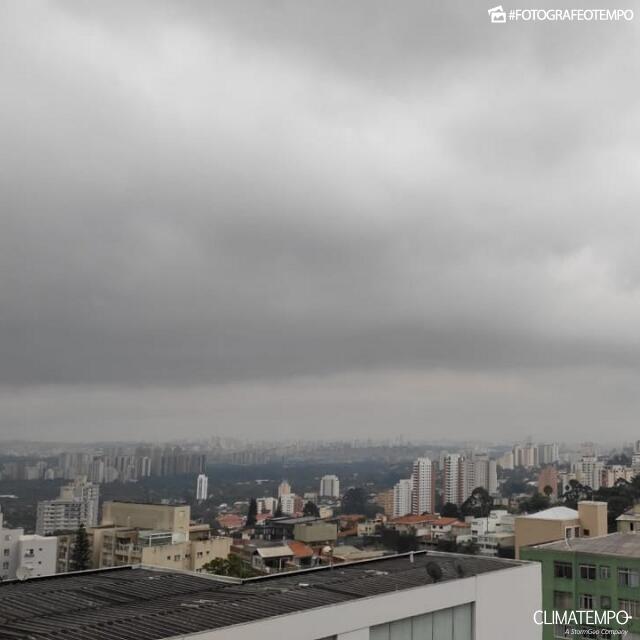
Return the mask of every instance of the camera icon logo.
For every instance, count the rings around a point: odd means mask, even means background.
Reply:
[[[507,17],[506,13],[503,8],[501,4],[488,10],[489,15],[491,23],[496,23],[501,24],[506,23],[506,19]]]

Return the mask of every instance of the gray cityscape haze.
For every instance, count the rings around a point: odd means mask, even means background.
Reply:
[[[145,439],[229,434],[262,439],[407,436],[517,440],[528,435],[559,440],[636,439],[640,410],[640,88],[639,21],[617,23],[489,23],[486,2],[281,2],[119,1],[83,3],[4,0],[0,13],[0,437],[42,440]]]

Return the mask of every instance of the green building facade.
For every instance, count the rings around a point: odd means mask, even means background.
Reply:
[[[571,629],[558,625],[543,625],[543,640],[554,640],[558,638],[582,637],[640,639],[640,533],[616,533],[596,538],[577,538],[523,548],[520,553],[521,559],[541,562],[542,566],[542,604],[549,621],[553,611],[565,611],[594,610],[599,611],[626,611],[631,617],[630,621],[622,625],[615,620],[605,628],[627,630],[625,635],[612,635],[604,634],[580,636],[573,634]]]

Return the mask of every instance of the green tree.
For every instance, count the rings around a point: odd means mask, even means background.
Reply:
[[[238,556],[234,554],[230,554],[226,559],[218,558],[211,560],[202,567],[206,572],[218,575],[243,578],[253,577],[259,575],[253,568],[248,565]]]
[[[381,531],[381,540],[384,547],[391,549],[397,553],[406,553],[406,552],[418,550],[419,546],[419,543],[416,535],[412,533],[400,533],[394,529],[385,527]]]
[[[548,496],[536,492],[533,496],[520,502],[519,507],[520,513],[535,513],[543,510],[549,507],[550,501]]]
[[[562,496],[562,497],[566,506],[577,510],[577,503],[582,500],[593,500],[593,491],[591,487],[583,485],[576,480],[571,479]]]
[[[317,505],[310,501],[307,501],[303,509],[303,515],[309,517],[319,517],[320,513]]]
[[[71,555],[70,563],[72,571],[82,571],[90,568],[90,543],[84,524],[80,524],[75,535],[75,539]]]
[[[251,498],[249,504],[248,512],[245,526],[248,528],[251,528],[255,526],[257,519],[257,502],[255,498]]]
[[[470,540],[457,544],[456,548],[456,552],[459,553],[471,555],[477,555],[480,549],[478,544],[472,540]]]
[[[367,495],[363,488],[358,487],[356,488],[350,488],[344,495],[342,499],[342,513],[347,514],[364,514],[367,510]]]
[[[441,513],[441,517],[447,517],[460,518],[460,513],[458,507],[454,503],[448,502],[443,505]]]
[[[488,517],[493,507],[493,499],[485,488],[481,487],[476,487],[468,498],[464,502],[461,507],[460,512],[462,516],[484,517],[484,518]]]
[[[545,485],[545,486],[543,489],[543,494],[549,498],[550,498],[553,492],[553,488],[549,485]]]

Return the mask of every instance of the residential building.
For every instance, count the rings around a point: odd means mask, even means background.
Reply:
[[[394,510],[394,497],[395,491],[393,488],[381,492],[376,495],[374,500],[375,504],[379,506],[383,513],[388,516],[393,516]]]
[[[338,499],[340,496],[340,483],[339,478],[335,475],[326,475],[321,478],[319,496],[321,498],[327,498]]]
[[[411,507],[411,513],[418,515],[425,513],[433,513],[435,506],[435,482],[434,471],[431,460],[426,457],[421,457],[414,461],[412,469],[412,473],[411,480],[412,484]]]
[[[393,516],[395,517],[410,514],[412,509],[412,492],[413,484],[411,479],[402,479],[394,486],[393,503]]]
[[[25,535],[23,528],[11,529],[4,527],[3,515],[0,511],[0,580],[22,579],[32,577],[51,575],[56,573],[56,556],[57,540],[54,536]]]
[[[540,473],[538,474],[537,487],[539,494],[546,495],[545,489],[550,486],[551,492],[549,495],[552,500],[556,500],[558,497],[558,491],[559,475],[556,467],[552,465],[548,465],[541,469]]]
[[[331,638],[338,640],[484,640],[515,637],[519,640],[538,640],[541,629],[531,622],[532,611],[541,608],[541,566],[537,563],[520,563],[512,560],[417,552],[341,565],[338,569],[328,566],[244,580],[137,567],[58,576],[43,581],[29,580],[23,583],[0,584],[0,636],[20,640],[39,637],[134,640],[161,640],[178,637],[182,640],[281,640],[285,638],[308,640]],[[83,598],[63,597],[59,594],[81,594]],[[50,614],[55,601],[55,615]],[[19,616],[19,630],[14,622]]]
[[[552,610],[573,610],[626,611],[632,619],[626,625],[619,625],[615,618],[606,626],[613,630],[625,630],[628,634],[620,636],[609,632],[608,637],[638,638],[640,633],[640,537],[635,533],[618,533],[592,538],[575,538],[523,548],[521,558],[540,562],[542,570],[542,588],[543,608],[550,618]],[[572,637],[580,632],[570,626],[560,626],[544,625],[543,630],[543,640]]]
[[[263,498],[259,498],[256,500],[257,506],[257,514],[268,513],[275,514],[278,504],[278,499],[271,497],[265,497]]]
[[[197,478],[196,491],[196,501],[203,501],[207,500],[208,496],[208,477],[204,474],[199,474]]]
[[[302,499],[298,496],[294,494],[289,493],[287,494],[283,494],[280,498],[280,507],[283,514],[287,515],[292,516],[298,513],[301,513],[304,507]]]
[[[459,453],[451,453],[444,456],[442,463],[442,498],[445,503],[449,502],[458,505],[462,504],[465,500],[464,496],[466,488],[466,484],[464,474],[464,459]],[[396,514],[400,516],[405,514]]]
[[[558,443],[544,443],[538,445],[538,461],[540,465],[544,465],[553,464],[559,461],[559,447]]]
[[[607,502],[581,501],[578,505],[578,511],[562,506],[553,507],[536,513],[515,517],[515,556],[519,558],[520,550],[526,546],[561,540],[568,540],[578,537],[595,537],[607,535]]]
[[[60,531],[76,529],[82,524],[89,528],[98,524],[99,495],[99,486],[81,478],[72,483],[61,488],[58,498],[53,500],[39,501],[37,508],[36,531],[37,535],[45,535]]]
[[[617,527],[617,531],[622,532],[640,532],[640,504],[634,504],[632,508],[626,511],[621,515],[616,518]]]
[[[469,520],[471,540],[478,545],[480,555],[512,557],[514,552],[515,542],[515,533],[514,529],[515,517],[514,515],[505,510],[492,510],[487,518],[474,518]]]
[[[288,495],[292,493],[291,486],[287,480],[282,480],[278,488],[278,498],[280,499],[284,495]]]
[[[336,522],[327,522],[321,519],[313,517],[304,517],[294,518],[283,517],[279,518],[272,518],[266,521],[262,526],[261,536],[266,540],[280,541],[285,539],[298,540],[312,546],[323,544],[334,544],[337,539],[338,528]]]
[[[183,539],[188,539],[190,520],[190,506],[185,504],[171,505],[152,503],[138,503],[122,501],[108,501],[103,504],[102,525],[111,525],[117,527],[145,529],[151,530],[166,531],[177,534]]]

